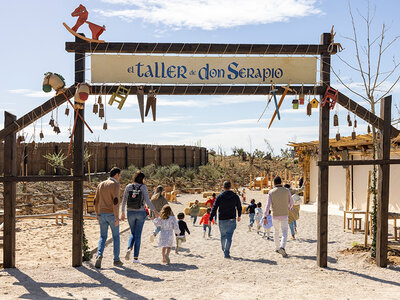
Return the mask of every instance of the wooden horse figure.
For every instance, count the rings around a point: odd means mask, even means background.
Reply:
[[[104,25],[100,26],[91,22],[87,21],[88,17],[88,12],[85,6],[81,5],[79,5],[79,7],[74,10],[71,14],[72,17],[78,17],[78,19],[76,23],[71,29],[73,32],[77,33],[79,27],[85,23],[87,23],[92,33],[92,41],[99,41],[99,36],[106,30]],[[82,37],[78,35],[78,36],[82,38]]]

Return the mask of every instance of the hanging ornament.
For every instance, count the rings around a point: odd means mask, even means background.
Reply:
[[[41,133],[40,131],[39,136],[41,141],[44,137],[43,130],[42,129],[43,125],[42,127],[43,119],[42,117],[41,119]]]
[[[55,90],[57,95],[64,90],[65,85],[65,81],[63,77],[56,73],[48,72],[43,75],[45,76],[43,81],[42,88],[45,93],[50,92],[52,88],[53,89]]]
[[[95,102],[93,106],[93,113],[96,114],[98,113],[98,108],[99,108],[97,103],[95,98]]]
[[[352,125],[351,116],[350,115],[350,111],[347,116],[347,118],[348,126],[351,127]]]
[[[357,128],[357,121],[355,116],[354,118],[354,123],[353,121],[354,127],[355,128]]]
[[[311,116],[312,112],[312,107],[311,102],[308,102],[307,107],[307,115],[310,116]]]
[[[104,122],[103,126],[103,130],[107,130],[108,128],[107,122]]]
[[[55,123],[54,124],[53,111],[51,117],[51,118],[49,122],[49,125],[52,127],[54,127]]]
[[[68,116],[69,116],[69,109],[68,104],[65,110],[65,115]]]
[[[108,126],[106,118],[106,108],[105,106],[104,112],[104,119],[103,130],[107,130],[108,128]],[[105,104],[106,107],[107,104]],[[108,102],[104,102],[106,103]]]
[[[319,104],[319,102],[315,97],[311,100],[311,104],[312,108],[318,108]]]
[[[351,136],[353,141],[354,140],[356,139],[356,132],[355,133],[354,129]]]
[[[121,110],[130,92],[130,88],[126,88],[121,85],[119,85],[116,92],[113,93],[109,100],[108,104],[111,105],[115,102],[119,103],[118,104],[118,109]]]
[[[74,96],[75,104],[75,108],[82,109],[83,109],[83,105],[88,98],[88,97],[90,93],[90,86],[86,83],[79,83],[77,86],[77,88]]]
[[[100,106],[99,111],[99,117],[101,120],[104,116],[104,104],[100,103],[99,106]]]
[[[304,101],[305,99],[304,95],[303,84],[302,85],[299,97],[299,103],[300,105],[304,105]]]
[[[151,88],[148,95],[147,94],[147,99],[145,115],[147,117],[150,110],[151,107],[153,117],[153,121],[156,121],[156,100],[157,100],[155,95],[156,91]]]
[[[137,89],[137,96],[139,109],[140,115],[143,124],[144,122],[144,90],[143,86],[138,86]]]
[[[299,107],[299,100],[298,99],[294,99],[293,101],[292,99],[292,103],[293,109],[298,109]]]
[[[367,128],[367,133],[370,134],[371,133],[371,129],[369,124]]]
[[[334,115],[333,121],[333,125],[336,127],[337,126],[339,126],[339,123],[337,111]]]
[[[338,131],[336,135],[336,141],[339,141],[341,138],[339,131]]]

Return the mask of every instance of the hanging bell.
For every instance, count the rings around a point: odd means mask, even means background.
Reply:
[[[107,130],[108,128],[108,126],[106,122],[103,124],[103,130]]]
[[[99,104],[102,104],[102,98],[100,94],[98,97],[97,103]]]
[[[349,124],[351,122],[351,118],[349,113],[347,116],[347,120]]]
[[[307,115],[310,116],[311,116],[312,112],[312,106],[310,102],[308,102],[307,107],[306,111],[307,109]]]
[[[69,107],[66,107],[65,111],[65,115],[68,116],[69,114]]]
[[[41,141],[44,137],[44,135],[42,131],[41,131],[39,135]]]
[[[351,136],[353,141],[354,140],[356,139],[356,135],[355,131],[353,131]]]
[[[336,135],[336,141],[339,141],[341,138],[339,131]]]
[[[20,137],[21,142],[24,142],[25,140],[25,136],[22,134]]]
[[[54,124],[54,120],[52,116],[49,122],[49,125],[52,127],[54,127],[55,123]]]
[[[93,113],[96,114],[98,113],[98,105],[96,102],[93,106]]]
[[[350,119],[348,122],[348,126],[351,127],[352,125],[352,121]]]
[[[367,133],[370,134],[371,133],[371,129],[369,124],[367,128]]]
[[[357,128],[357,120],[354,120],[354,128]]]
[[[339,126],[338,116],[336,112],[333,119],[333,125],[336,126],[334,127]]]
[[[99,117],[102,119],[104,116],[104,106],[101,102],[100,104],[99,113]]]

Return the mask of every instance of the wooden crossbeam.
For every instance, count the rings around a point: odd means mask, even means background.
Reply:
[[[154,53],[199,54],[224,54],[228,55],[245,54],[252,54],[265,55],[269,54],[292,55],[309,55],[336,54],[338,46],[334,46],[329,49],[329,45],[311,44],[222,44],[200,43],[141,43],[109,42],[94,45],[90,43],[81,40],[77,42],[66,42],[66,52],[73,52],[106,53]]]
[[[396,164],[400,164],[400,159],[390,159],[386,160],[356,160],[336,161],[327,161],[329,162],[318,161],[317,164],[319,166],[327,165],[330,166],[339,166],[360,165],[385,165]]]
[[[28,126],[45,115],[50,112],[57,107],[58,107],[67,101],[66,97],[62,93],[50,99],[41,105],[37,107],[14,122],[0,131],[0,141],[10,134],[17,132]],[[76,89],[75,86],[72,86],[66,89],[64,93],[67,97],[69,99],[73,97]]]

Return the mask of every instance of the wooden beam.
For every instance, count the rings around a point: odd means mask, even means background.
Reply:
[[[151,88],[157,91],[157,95],[268,95],[272,89],[270,85],[159,85],[148,85],[144,86],[144,93],[148,94]],[[286,93],[289,95],[299,94],[303,88],[303,94],[312,94],[323,95],[326,88],[309,85],[302,86],[299,85],[295,86],[291,86],[292,91]],[[117,91],[119,85],[91,85],[91,94],[97,95],[106,93],[108,96]],[[128,90],[130,95],[137,95],[138,85],[121,85]],[[280,95],[286,90],[281,86],[274,86],[278,90],[275,94]]]
[[[129,43],[123,42],[107,42],[94,45],[90,43],[81,40],[78,42],[66,42],[65,48],[67,52],[78,52],[80,51],[94,53],[128,53],[163,54],[167,53],[176,54],[224,54],[229,55],[242,54],[265,55],[269,54],[294,55],[319,55],[328,53],[329,45],[311,44],[223,44],[201,43],[143,43],[133,42]],[[337,48],[334,45],[330,54],[336,54]]]
[[[16,235],[15,231],[16,213],[16,182],[8,182],[4,184],[4,233],[3,260],[4,268],[15,268],[15,255]],[[16,133],[12,133],[5,137],[4,146],[4,168],[3,172],[5,176],[17,176],[17,166],[16,159],[17,161],[16,144]],[[15,122],[16,116],[4,111],[4,128]]]
[[[324,164],[325,165],[319,165],[318,172],[318,205],[317,228],[317,265],[320,267],[327,267],[328,237],[328,202],[329,170],[328,165]],[[328,104],[324,106],[320,105],[319,124],[319,161],[324,162],[328,162],[329,158],[329,117],[330,113]],[[321,55],[321,66],[320,68],[322,84],[326,89],[330,84],[330,70],[331,58],[329,54]],[[328,32],[321,35],[321,43],[328,46],[331,42],[331,36]],[[322,98],[320,102],[322,104]]]
[[[72,267],[78,267],[82,265],[82,248],[83,226],[83,181],[73,181],[73,205],[72,212],[73,210],[72,243]],[[75,127],[73,146],[73,157],[74,161],[73,170],[73,175],[80,177],[84,177],[84,124],[80,118],[76,118],[77,111],[75,114],[75,118],[77,119]],[[75,86],[79,83],[85,82],[85,50],[79,47],[78,50],[75,54]],[[78,111],[84,119],[84,103],[83,105],[83,109],[78,110]],[[76,38],[76,42],[81,39]]]
[[[381,130],[383,130],[384,124],[383,119],[373,114],[372,113],[343,94],[339,92],[338,97],[337,103],[344,107],[368,123],[375,126],[377,128]],[[400,134],[399,130],[392,126],[390,126],[390,137],[392,138],[396,137]]]
[[[318,161],[317,164],[319,166],[327,165],[330,166],[340,166],[369,165],[383,165],[400,164],[400,159],[384,159],[378,160],[380,159],[376,160],[356,160],[336,161],[330,161],[326,162]]]
[[[35,182],[46,181],[50,182],[61,181],[84,181],[85,177],[74,176],[66,175],[31,175],[27,176],[5,176],[0,177],[0,182]]]
[[[380,267],[387,267],[387,254],[388,232],[388,216],[389,194],[390,172],[390,164],[379,165],[378,172],[378,201],[377,224],[376,249],[376,264]],[[391,111],[392,97],[387,95],[381,102],[380,114],[384,121],[384,127],[381,131],[380,146],[379,144],[380,149],[379,153],[382,160],[390,160],[390,153],[391,143],[390,138],[391,116]]]
[[[34,109],[20,118],[0,131],[0,141],[10,134],[18,131],[23,129],[53,110],[54,109],[59,106],[66,102],[67,100],[63,94],[59,94]],[[72,98],[74,95],[76,90],[75,86],[71,86],[64,92],[68,99]]]

